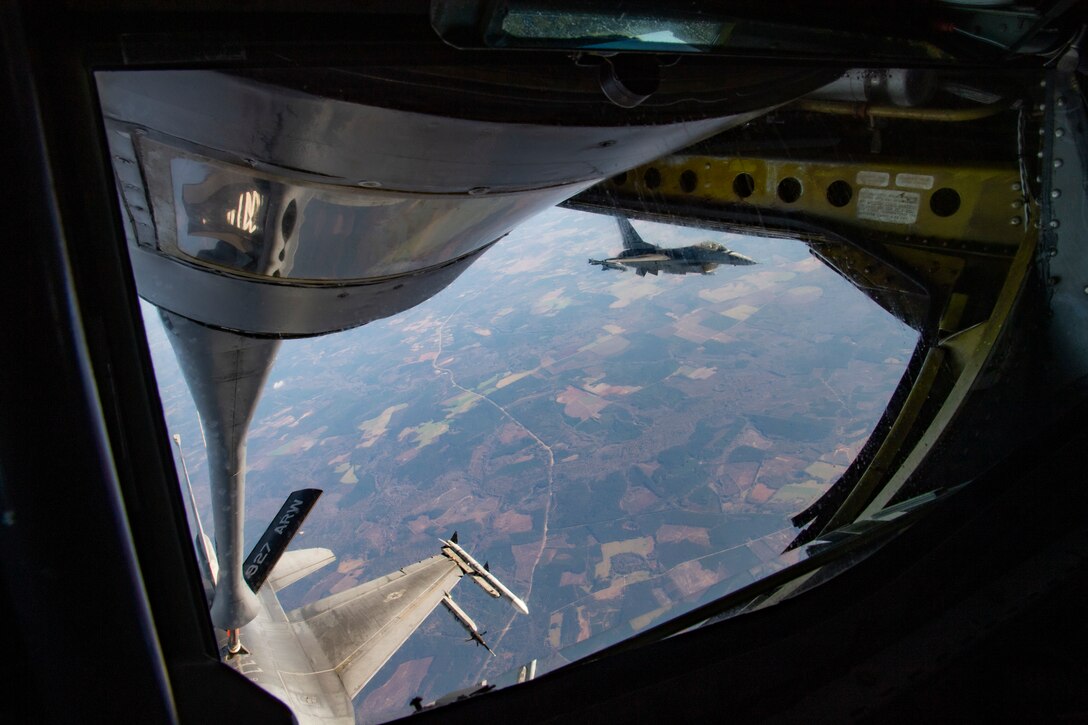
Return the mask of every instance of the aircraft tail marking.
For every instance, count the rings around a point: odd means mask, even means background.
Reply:
[[[322,493],[320,489],[303,489],[291,493],[244,562],[243,573],[246,583],[255,594],[265,582],[304,520]]]

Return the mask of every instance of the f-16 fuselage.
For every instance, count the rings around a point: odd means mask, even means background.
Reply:
[[[216,629],[223,661],[291,707],[300,724],[347,725],[356,722],[352,700],[440,603],[452,614],[473,641],[494,654],[470,616],[452,599],[450,592],[466,574],[494,598],[506,598],[518,612],[528,613],[527,605],[457,543],[456,533],[441,542],[441,553],[290,611],[284,610],[277,592],[335,561],[334,552],[320,547],[283,551],[318,498],[320,490],[305,489],[291,493],[246,561],[244,584],[254,596],[254,616],[237,629]],[[210,538],[205,533],[189,488],[188,511],[194,532],[194,542],[206,594],[213,597],[222,571]],[[181,453],[180,435],[173,438]]]
[[[623,238],[624,250],[616,256],[601,260],[588,259],[590,264],[599,265],[603,269],[616,269],[622,271],[628,268],[633,268],[640,277],[649,274],[657,275],[662,272],[669,274],[709,273],[721,265],[735,266],[756,264],[755,260],[731,250],[721,244],[708,241],[686,247],[674,248],[664,248],[644,242],[625,217],[616,217]]]

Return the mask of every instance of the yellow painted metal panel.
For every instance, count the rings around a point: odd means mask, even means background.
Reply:
[[[1025,222],[1019,172],[1014,164],[1002,167],[895,163],[881,162],[847,163],[831,161],[680,155],[672,155],[615,177],[604,184],[615,193],[701,201],[717,204],[749,204],[758,209],[797,212],[873,231],[913,237],[973,240],[1016,247],[1032,231]]]

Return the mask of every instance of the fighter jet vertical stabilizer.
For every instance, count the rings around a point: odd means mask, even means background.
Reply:
[[[246,559],[243,568],[244,579],[251,590],[256,593],[269,577],[283,556],[288,545],[323,492],[319,489],[302,489],[291,493]]]
[[[655,253],[659,251],[656,246],[646,243],[633,227],[627,217],[617,216],[615,218],[621,234],[624,251],[643,253]]]

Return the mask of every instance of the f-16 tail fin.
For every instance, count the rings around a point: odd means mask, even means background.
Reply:
[[[645,242],[635,230],[626,217],[616,217],[617,224],[621,233],[624,250],[644,252],[650,252],[657,251],[657,248]]]
[[[243,573],[245,582],[255,594],[265,582],[304,520],[322,493],[320,489],[303,489],[291,493],[254,548],[244,562]]]

